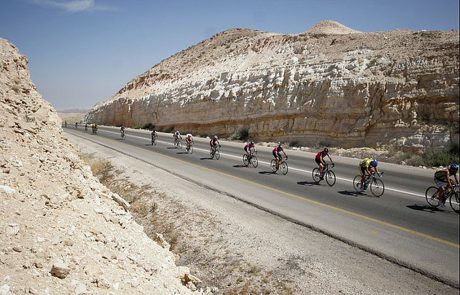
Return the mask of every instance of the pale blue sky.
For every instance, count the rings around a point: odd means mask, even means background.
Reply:
[[[145,0],[0,0],[0,37],[7,39],[17,45],[22,53],[29,57],[32,77],[41,94],[59,110],[73,108],[88,108],[114,94],[130,80],[164,59],[221,31],[232,28],[241,27],[281,33],[298,33],[306,30],[322,20],[335,20],[349,27],[362,31],[384,31],[402,28],[417,30],[459,30],[459,0],[319,0],[315,1],[305,0],[253,0],[220,1],[216,0],[171,0],[167,1]]]

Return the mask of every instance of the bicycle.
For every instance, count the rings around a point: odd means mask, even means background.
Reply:
[[[219,145],[217,146],[213,146],[211,149],[210,153],[211,159],[214,159],[215,156],[216,160],[219,160],[220,156],[220,148],[221,146]]]
[[[174,147],[181,149],[182,147],[181,138],[174,138]]]
[[[288,165],[286,161],[287,160],[287,156],[280,159],[279,163],[276,159],[272,159],[270,163],[271,168],[274,173],[276,173],[279,169],[283,175],[286,175],[288,172]]]
[[[460,213],[460,207],[459,209],[460,199],[459,187],[458,185],[454,185],[453,187],[444,192],[444,201],[439,200],[438,188],[434,186],[429,186],[425,192],[425,196],[427,203],[431,206],[429,207],[435,208],[439,207],[442,203],[445,203],[448,199],[449,201],[450,206],[454,212],[459,213]]]
[[[243,164],[247,167],[248,167],[250,163],[254,168],[257,168],[258,164],[258,160],[256,155],[254,154],[257,154],[257,151],[252,151],[248,154],[244,154],[243,157]]]
[[[356,191],[360,193],[364,191],[369,187],[371,192],[375,197],[379,197],[383,195],[385,189],[383,181],[381,179],[383,172],[377,177],[374,173],[365,176],[365,180],[364,183],[361,183],[361,175],[356,175],[353,181],[353,186]]]
[[[334,166],[333,162],[330,166],[327,162],[321,174],[320,171],[319,167],[314,168],[312,171],[312,177],[314,181],[318,184],[325,178],[327,184],[332,187],[336,182],[336,177],[335,173],[331,170]]]
[[[119,131],[121,132],[121,139],[123,140],[125,136],[125,131],[123,130]]]
[[[188,153],[192,154],[193,152],[193,143],[191,142],[187,142],[186,140],[186,149],[187,153]]]
[[[156,141],[157,135],[154,133],[152,133],[151,138],[151,143],[152,147],[154,145],[156,145]]]

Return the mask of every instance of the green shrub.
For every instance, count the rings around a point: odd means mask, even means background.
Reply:
[[[246,141],[249,137],[249,127],[245,127],[247,126],[239,128],[231,137],[231,139],[236,140],[241,140]]]
[[[146,123],[148,124],[144,124],[142,128],[143,129],[149,130],[153,130],[155,127],[156,126],[152,123]]]
[[[459,161],[459,155],[458,144],[455,143],[445,147],[438,147],[434,148],[432,147],[425,149],[421,155],[416,155],[412,157],[408,160],[408,164],[416,166],[425,166],[430,167],[447,166],[448,164],[453,162],[458,163]]]

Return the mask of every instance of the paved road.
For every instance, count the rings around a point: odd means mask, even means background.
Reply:
[[[311,171],[316,165],[313,160],[313,154],[299,151],[287,151],[289,158],[289,171],[287,175],[273,174],[269,166],[272,157],[270,148],[258,147],[259,166],[255,168],[243,167],[241,158],[242,154],[242,143],[222,142],[221,158],[217,160],[210,160],[208,140],[195,138],[194,154],[187,154],[184,149],[173,148],[171,134],[160,134],[157,145],[151,147],[149,133],[145,131],[127,129],[125,140],[121,140],[118,129],[110,127],[99,127],[98,136],[90,135],[90,127],[87,133],[81,128],[77,130],[68,128],[67,132],[95,141],[145,161],[195,182],[246,202],[296,223],[309,227],[371,252],[379,256],[410,268],[457,287],[459,283],[459,215],[453,212],[448,205],[440,210],[433,210],[427,207],[424,197],[424,192],[427,186],[432,184],[432,171],[418,168],[410,168],[392,164],[380,163],[379,167],[385,172],[383,179],[386,187],[384,195],[380,199],[367,194],[356,194],[352,186],[352,179],[357,173],[357,159],[334,157],[337,182],[332,188],[324,183],[317,185],[312,181]]]

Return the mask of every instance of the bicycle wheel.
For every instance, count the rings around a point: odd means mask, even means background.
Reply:
[[[252,156],[250,161],[253,167],[256,168],[257,168],[258,164],[258,160],[256,156],[252,155],[254,156]]]
[[[193,154],[193,145],[191,145],[189,150],[190,154]]]
[[[321,181],[319,168],[314,168],[312,171],[312,177],[315,182],[318,183]]]
[[[363,190],[361,182],[361,175],[356,175],[353,180],[353,188],[354,188],[356,192],[362,192]]]
[[[215,157],[217,161],[218,160],[220,159],[220,151],[217,149],[215,153]]]
[[[272,159],[270,163],[270,166],[273,172],[276,172],[277,171],[276,164],[276,160],[274,159]]]
[[[434,186],[429,186],[431,187],[428,187],[425,193],[425,197],[428,204],[433,208],[437,208],[440,204],[439,200],[438,199],[435,195],[438,190],[438,188]]]
[[[287,162],[282,162],[280,165],[280,169],[282,174],[285,175],[288,173],[288,166]]]
[[[382,180],[378,178],[374,178],[371,182],[369,186],[370,186],[370,190],[372,194],[376,197],[379,197],[383,195],[384,191],[384,184]]]
[[[328,170],[325,175],[326,181],[328,185],[332,187],[336,182],[336,178],[335,174],[332,170]]]
[[[450,205],[453,211],[457,213],[460,213],[459,205],[460,201],[460,197],[459,192],[453,192],[450,194],[449,201]]]
[[[244,154],[243,157],[243,164],[246,166],[250,165],[249,164],[249,162],[247,154]]]

